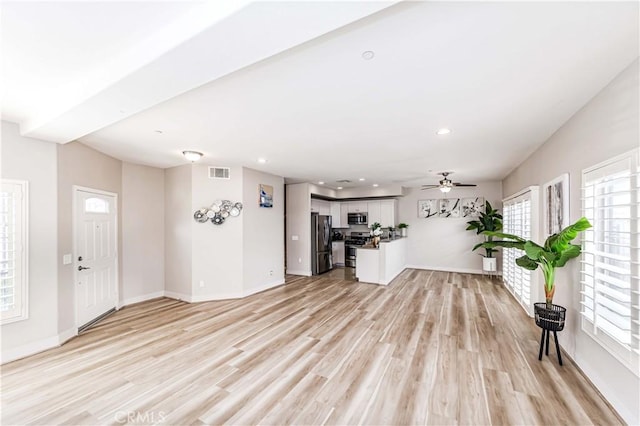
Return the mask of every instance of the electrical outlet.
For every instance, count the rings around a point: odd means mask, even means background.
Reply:
[[[297,241],[299,240],[299,236],[297,235],[292,235],[292,237],[291,237],[293,241]]]
[[[270,270],[269,272],[269,276],[273,276],[273,270]]]
[[[302,258],[298,258],[298,263],[302,263]]]
[[[199,283],[199,287],[202,288],[206,287],[205,286],[205,283],[202,279]]]

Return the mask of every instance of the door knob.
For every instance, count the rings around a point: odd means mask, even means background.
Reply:
[[[86,270],[87,269],[92,269],[89,267],[78,266],[78,271]]]

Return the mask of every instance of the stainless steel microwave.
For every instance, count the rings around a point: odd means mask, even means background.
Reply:
[[[348,213],[348,224],[351,225],[367,225],[367,213]]]

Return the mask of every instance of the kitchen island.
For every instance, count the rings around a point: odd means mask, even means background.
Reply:
[[[394,239],[381,241],[378,248],[369,247],[365,246],[357,248],[356,277],[361,282],[387,285],[398,275],[405,269],[406,261],[406,238],[399,237]]]

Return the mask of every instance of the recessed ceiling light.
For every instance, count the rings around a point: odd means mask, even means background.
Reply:
[[[267,160],[264,158],[260,158],[256,161],[258,161],[258,163],[263,164],[267,163]]]
[[[359,181],[365,181],[365,178],[359,178]]]
[[[451,130],[447,128],[441,128],[435,133],[438,135],[446,135],[452,132],[451,131]]]
[[[318,184],[323,185],[326,183],[323,181],[319,181]]]
[[[380,185],[376,184],[371,185],[374,187],[378,187]]]
[[[186,159],[192,162],[198,161],[203,155],[201,152],[193,151],[183,151],[182,153]]]
[[[155,130],[155,133],[161,134],[164,132],[161,130]]]
[[[340,186],[336,188],[339,190],[342,190],[343,188],[344,187]]]
[[[374,58],[375,54],[373,51],[364,51],[362,54],[362,58],[365,60],[370,60]]]

